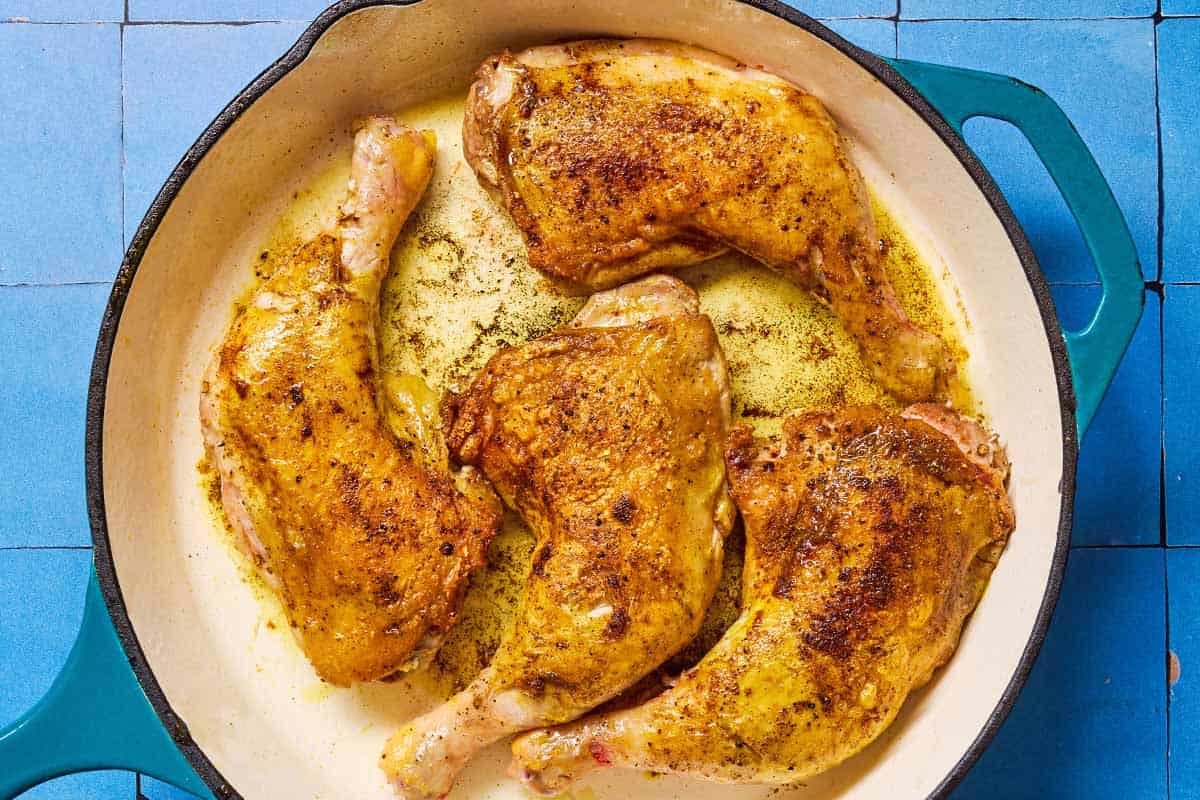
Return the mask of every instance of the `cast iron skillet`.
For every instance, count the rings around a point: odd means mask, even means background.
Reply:
[[[1037,89],[1003,76],[879,57],[855,47],[810,18],[773,0],[738,1],[784,20],[842,51],[898,96],[935,131],[973,179],[1002,224],[1021,263],[1041,315],[1054,364],[1062,426],[1061,510],[1053,562],[1035,625],[1018,666],[984,728],[930,796],[945,797],[973,765],[1011,709],[1039,651],[1059,593],[1069,545],[1078,437],[1086,430],[1140,318],[1143,290],[1141,271],[1124,219],[1087,148],[1056,104]],[[86,447],[87,496],[94,542],[95,571],[88,588],[82,628],[65,668],[41,703],[0,734],[0,800],[11,797],[43,780],[67,773],[100,768],[124,768],[149,773],[202,796],[241,797],[215,769],[167,701],[133,630],[121,592],[110,545],[102,481],[102,439],[107,380],[118,327],[133,278],[163,217],[199,162],[247,108],[303,61],[319,38],[338,20],[367,6],[411,4],[381,0],[343,0],[320,15],[292,48],[239,94],[208,127],[170,175],[135,234],[117,276],[99,334],[89,392]],[[1026,237],[991,177],[961,138],[963,122],[977,115],[1005,120],[1021,128],[1058,185],[1083,234],[1103,286],[1103,296],[1092,322],[1081,332],[1062,333],[1044,279]]]

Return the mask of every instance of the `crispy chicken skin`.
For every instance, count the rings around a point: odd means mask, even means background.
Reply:
[[[413,666],[432,651],[451,624],[470,573],[480,562],[500,519],[499,501],[475,471],[450,474],[446,448],[439,435],[437,405],[418,378],[377,375],[376,326],[380,285],[387,271],[389,250],[431,176],[435,147],[432,134],[420,134],[386,117],[368,118],[356,136],[349,191],[336,229],[302,246],[265,281],[229,328],[203,381],[200,412],[206,449],[220,476],[223,507],[242,544],[281,599],[298,640],[320,677],[337,686],[378,679]]]
[[[892,417],[875,407],[852,408],[840,413],[809,413],[787,419],[782,438],[762,442],[741,426],[732,432],[727,453],[729,480],[745,523],[747,542],[741,615],[710,653],[668,690],[643,705],[519,737],[514,743],[513,773],[535,789],[554,794],[591,769],[607,765],[685,774],[722,782],[789,784],[830,768],[864,748],[890,724],[910,692],[926,683],[954,651],[965,617],[974,609],[1015,521],[1004,486],[1008,465],[994,440],[979,426],[939,406],[919,405]]]
[[[538,340],[499,352],[451,408],[450,447],[460,460],[480,466],[507,502],[523,516],[537,537],[515,628],[477,679],[445,704],[406,726],[389,741],[381,763],[402,798],[442,797],[473,752],[515,731],[571,720],[628,687],[663,662],[696,634],[719,577],[724,537],[732,522],[733,508],[727,492],[722,452],[730,413],[725,362],[709,319],[699,313],[697,295],[675,278],[656,276],[593,297],[571,325]]]
[[[777,77],[695,47],[655,40],[592,40],[493,55],[482,64],[470,91],[464,125],[464,150],[480,181],[502,202],[523,234],[532,265],[580,292],[606,288],[651,271],[699,262],[733,247],[811,290],[838,315],[858,342],[865,361],[882,385],[904,401],[917,401],[943,397],[955,368],[942,341],[908,321],[885,275],[868,194],[833,120],[817,99]]]

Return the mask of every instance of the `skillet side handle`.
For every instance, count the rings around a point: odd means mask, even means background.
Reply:
[[[1074,385],[1078,434],[1081,441],[1112,379],[1141,316],[1144,299],[1143,277],[1134,244],[1121,210],[1089,150],[1061,108],[1041,90],[1008,76],[912,61],[888,59],[890,64],[921,92],[961,137],[963,123],[977,115],[1010,122],[1025,135],[1060,191],[1077,224],[1091,256],[1102,285],[1102,297],[1092,320],[1080,331],[1064,331]]]
[[[0,729],[0,800],[10,800],[29,788],[54,777],[82,771],[115,768],[144,771],[207,799],[213,796],[190,767],[163,726],[146,697],[131,668],[109,616],[94,571],[88,585],[82,626],[65,666],[45,696],[31,710],[7,728]]]

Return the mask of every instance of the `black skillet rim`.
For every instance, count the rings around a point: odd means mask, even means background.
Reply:
[[[139,226],[120,266],[101,324],[90,377],[85,436],[86,492],[98,581],[118,635],[135,674],[164,727],[205,784],[222,800],[242,800],[242,796],[226,781],[192,737],[185,723],[170,706],[145,656],[130,620],[118,580],[109,540],[103,491],[102,438],[108,373],[120,318],[133,280],[148,245],[174,199],[199,162],[247,108],[304,59],[321,36],[343,16],[370,6],[412,6],[421,0],[342,0],[322,12],[284,55],[267,68],[228,104],[198,138],[168,177]],[[883,59],[852,44],[813,19],[775,0],[736,0],[795,25],[847,55],[894,92],[940,136],[978,186],[1002,224],[1020,260],[1041,315],[1055,367],[1063,434],[1063,472],[1060,483],[1062,501],[1056,547],[1047,584],[1032,632],[1014,674],[984,726],[958,762],[929,796],[929,800],[946,798],[981,756],[1010,712],[1044,642],[1062,584],[1069,548],[1078,451],[1073,386],[1065,343],[1045,278],[1026,236],[994,180],[968,146],[919,92]]]

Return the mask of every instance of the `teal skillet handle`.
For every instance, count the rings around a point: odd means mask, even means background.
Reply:
[[[82,626],[64,669],[39,703],[19,720],[0,731],[0,800],[10,800],[40,782],[69,773],[100,769],[119,768],[142,771],[207,799],[213,796],[186,761],[154,712],[131,668],[112,623],[93,570],[88,586]]]
[[[1075,128],[1057,104],[1041,90],[1010,77],[919,62],[889,59],[889,63],[922,93],[961,137],[964,122],[979,115],[1009,122],[1023,132],[1057,186],[1076,221],[1102,283],[1101,301],[1091,321],[1081,330],[1064,332],[1074,383],[1078,435],[1081,441],[1128,345],[1142,313],[1144,286],[1136,251],[1123,216],[1102,173]]]

